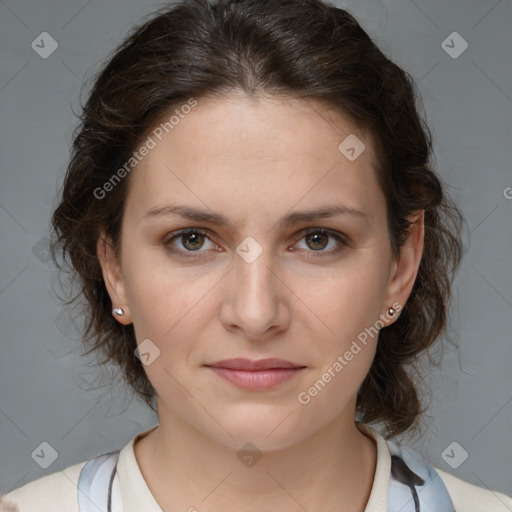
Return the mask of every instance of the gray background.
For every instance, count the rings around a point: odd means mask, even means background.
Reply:
[[[88,458],[124,446],[133,435],[158,421],[151,411],[117,385],[112,389],[96,380],[93,360],[80,357],[80,337],[69,316],[62,312],[54,291],[58,278],[46,250],[49,217],[66,167],[82,82],[98,69],[100,62],[120,42],[130,26],[162,3],[135,1],[54,1],[0,0],[0,105],[1,127],[0,152],[0,224],[1,228],[0,305],[1,345],[0,370],[0,491],[5,491]],[[455,306],[451,318],[451,331],[460,344],[460,350],[446,350],[441,369],[432,372],[433,399],[424,435],[411,445],[435,465],[477,485],[512,494],[512,445],[510,438],[512,423],[512,322],[512,272],[510,268],[512,201],[511,143],[512,99],[512,31],[512,3],[508,0],[453,1],[431,0],[355,0],[337,3],[352,12],[384,51],[413,75],[419,85],[428,119],[434,135],[438,169],[467,219],[464,260],[456,280]],[[60,46],[45,60],[30,47],[33,40],[46,30]],[[58,452],[58,458],[46,469],[39,467],[30,455],[45,440]],[[440,44],[456,30],[470,45],[458,58],[452,58]],[[443,458],[442,453],[453,441],[458,443],[448,455]],[[463,448],[470,456],[456,468],[449,467],[462,460]],[[461,42],[447,42],[457,51]]]

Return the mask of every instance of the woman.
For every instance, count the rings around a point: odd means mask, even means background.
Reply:
[[[461,259],[460,216],[429,164],[432,149],[428,131],[416,110],[414,85],[408,75],[384,56],[349,13],[314,0],[221,0],[215,4],[193,0],[162,10],[130,35],[98,76],[84,110],[58,208],[53,215],[55,261],[58,248],[67,256],[88,303],[85,337],[93,350],[121,366],[127,381],[158,413],[158,424],[134,437],[121,451],[104,454],[27,484],[3,497],[3,510],[38,511],[161,511],[300,510],[360,512],[510,510],[512,498],[471,485],[432,466],[392,438],[417,428],[422,410],[419,381],[409,373],[420,356],[444,333],[453,272]],[[369,424],[381,424],[385,436]]]

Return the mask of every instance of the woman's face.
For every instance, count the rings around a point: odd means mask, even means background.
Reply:
[[[320,104],[287,98],[252,99],[236,94],[228,99],[202,99],[168,131],[153,137],[155,144],[133,172],[122,223],[121,265],[103,262],[104,276],[114,307],[123,307],[126,315],[118,321],[133,324],[147,374],[158,394],[159,413],[177,417],[224,445],[237,447],[249,440],[261,449],[282,449],[321,430],[337,419],[353,423],[357,391],[370,369],[377,342],[376,328],[394,321],[384,313],[394,304],[399,310],[411,292],[421,252],[422,232],[418,229],[404,248],[399,263],[393,260],[388,234],[385,198],[377,183],[371,140],[344,119],[320,113]],[[256,360],[278,357],[303,369],[254,373],[216,370],[206,365],[233,358]],[[220,373],[254,383],[249,388],[223,377]],[[184,212],[200,212],[203,217],[194,219],[170,210],[179,208]],[[336,209],[335,214],[315,217],[315,211]],[[287,379],[273,384],[267,380],[285,375]]]

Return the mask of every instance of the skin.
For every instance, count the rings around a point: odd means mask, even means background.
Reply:
[[[122,242],[118,259],[104,233],[98,241],[98,254],[113,307],[123,307],[125,315],[116,319],[125,325],[133,322],[138,344],[149,337],[161,353],[145,370],[158,395],[159,427],[135,443],[135,456],[150,490],[164,511],[183,511],[195,506],[199,511],[331,510],[363,511],[371,491],[376,462],[376,445],[355,424],[356,394],[375,357],[376,336],[306,406],[298,402],[298,393],[308,390],[365,329],[375,324],[394,302],[404,306],[414,284],[423,248],[423,216],[421,211],[398,260],[393,259],[387,227],[385,198],[377,183],[373,146],[369,137],[338,114],[333,114],[314,102],[284,97],[250,98],[235,92],[226,97],[198,98],[198,105],[155,146],[132,173],[122,226]],[[307,367],[295,377],[269,390],[245,391],[222,379],[203,365],[236,356],[255,360],[275,356]],[[234,224],[230,229],[169,214],[143,218],[150,208],[168,205],[187,205],[222,214]],[[283,227],[277,221],[288,212],[314,209],[327,204],[347,205],[363,212],[366,216],[345,214]],[[337,147],[350,134],[355,134],[367,147],[355,161],[349,161]],[[322,227],[348,237],[349,242],[335,255],[324,254],[342,243],[330,235],[311,240],[303,230]],[[264,251],[249,264],[235,250],[247,236],[253,237]],[[263,454],[257,464],[247,468],[237,457],[237,452],[249,441]],[[195,239],[168,236],[183,228],[207,229],[212,237]],[[189,259],[182,253],[200,255]]]

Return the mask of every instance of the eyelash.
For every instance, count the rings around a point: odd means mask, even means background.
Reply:
[[[164,242],[166,249],[173,254],[177,254],[181,257],[188,258],[195,258],[202,257],[201,253],[206,251],[196,250],[198,251],[189,251],[177,250],[171,247],[171,243],[176,239],[185,234],[189,234],[193,233],[202,235],[204,236],[213,243],[215,243],[208,231],[200,228],[189,228],[170,233]],[[311,228],[302,232],[299,241],[311,234],[315,234],[319,233],[336,239],[339,243],[335,248],[328,251],[307,251],[312,253],[317,252],[320,254],[312,254],[307,256],[307,258],[317,258],[333,256],[341,251],[345,247],[350,245],[347,239],[339,233],[323,228]]]

